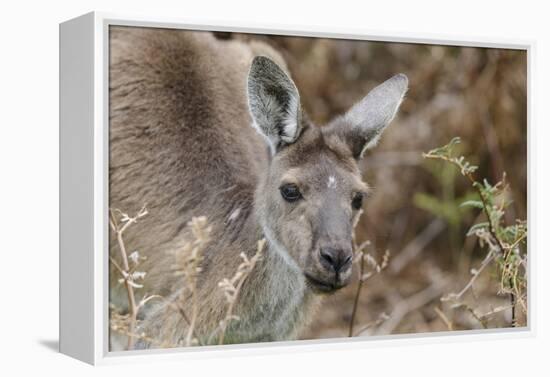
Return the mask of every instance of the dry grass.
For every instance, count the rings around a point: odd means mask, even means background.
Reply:
[[[239,265],[235,274],[232,278],[228,279],[226,278],[219,282],[219,287],[223,290],[227,303],[227,309],[225,318],[221,322],[219,326],[219,339],[218,344],[224,344],[225,334],[230,321],[238,321],[239,317],[233,314],[236,302],[242,287],[246,279],[254,268],[257,263],[262,257],[265,246],[265,239],[258,241],[257,251],[253,257],[249,259],[243,252],[239,255],[244,261]],[[216,335],[215,331],[211,336]]]
[[[110,328],[113,332],[127,338],[127,350],[133,350],[138,340],[153,346],[164,348],[185,347],[201,345],[200,341],[194,334],[197,320],[201,314],[199,310],[197,290],[197,283],[201,270],[202,255],[211,237],[211,228],[208,224],[206,217],[195,217],[188,224],[192,237],[177,250],[170,253],[175,259],[173,274],[179,278],[182,282],[178,297],[170,299],[169,306],[173,311],[173,315],[180,315],[187,325],[187,333],[181,343],[174,344],[166,339],[158,339],[148,335],[145,331],[135,332],[139,328],[138,313],[152,299],[168,300],[159,295],[146,295],[137,303],[134,289],[140,289],[144,286],[138,283],[146,278],[146,272],[137,270],[142,259],[136,250],[128,256],[123,234],[130,226],[148,213],[145,205],[136,216],[132,217],[119,210],[111,210],[111,229],[116,237],[123,262],[123,266],[119,266],[113,257],[109,259],[121,277],[118,282],[126,286],[128,301],[128,312],[123,312],[110,302]],[[218,338],[218,344],[223,344],[227,328],[231,321],[238,321],[239,317],[233,314],[242,286],[257,263],[261,259],[265,246],[265,239],[260,239],[258,244],[256,253],[250,258],[241,252],[242,262],[232,277],[222,279],[218,284],[226,299],[227,305],[226,315],[220,323],[218,328],[207,337],[209,345],[213,339]]]
[[[135,216],[131,217],[127,214],[117,209],[110,210],[110,226],[117,239],[119,249],[122,262],[122,266],[118,265],[111,255],[110,260],[121,276],[118,282],[125,285],[128,296],[128,304],[129,312],[125,319],[127,330],[128,340],[127,349],[133,349],[136,338],[135,332],[137,321],[138,312],[152,297],[143,298],[138,304],[135,297],[134,290],[144,287],[137,282],[144,279],[146,272],[136,270],[138,269],[140,258],[138,251],[128,254],[123,237],[124,232],[133,224],[148,213],[145,204],[140,211]],[[121,328],[120,323],[116,325],[117,330]]]

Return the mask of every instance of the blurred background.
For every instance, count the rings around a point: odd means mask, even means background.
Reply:
[[[311,38],[218,33],[218,38],[260,39],[274,47],[284,55],[301,95],[302,103],[312,120],[319,125],[344,112],[375,86],[397,73],[405,73],[410,79],[410,88],[396,119],[385,132],[378,146],[369,152],[361,163],[365,180],[374,187],[374,192],[364,205],[364,213],[356,229],[357,242],[371,241],[366,251],[379,262],[387,249],[391,256],[385,270],[369,279],[360,291],[354,329],[364,335],[376,335],[503,327],[510,326],[509,298],[499,293],[499,282],[494,266],[486,268],[463,298],[464,304],[459,306],[440,301],[443,295],[459,291],[466,285],[486,254],[474,236],[465,237],[471,225],[484,218],[479,209],[459,206],[465,200],[477,197],[470,183],[451,164],[423,159],[422,153],[447,143],[457,135],[463,140],[457,151],[479,168],[475,177],[494,183],[500,180],[505,171],[510,188],[509,195],[512,203],[504,219],[509,224],[527,217],[527,54],[520,50],[494,49]],[[329,298],[302,337],[306,339],[347,336],[357,288],[357,276],[352,284]],[[520,323],[525,323],[525,317],[518,313]]]

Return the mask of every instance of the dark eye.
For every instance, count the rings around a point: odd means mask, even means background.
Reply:
[[[298,200],[303,197],[302,196],[300,192],[298,187],[294,184],[286,184],[282,186],[281,185],[280,190],[281,194],[284,199],[289,202],[293,202]]]
[[[352,201],[352,207],[357,210],[359,210],[362,206],[363,198],[363,194],[361,193],[356,193],[353,198]]]

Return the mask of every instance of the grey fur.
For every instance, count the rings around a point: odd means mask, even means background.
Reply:
[[[248,77],[248,101],[251,114],[254,120],[254,124],[268,140],[274,152],[283,145],[293,143],[298,137],[301,131],[300,112],[300,99],[297,88],[293,82],[277,64],[265,56],[258,56],[253,59]]]
[[[351,253],[351,225],[358,214],[349,204],[354,193],[369,191],[361,180],[350,137],[355,129],[348,124],[352,117],[342,117],[328,127],[319,128],[300,117],[298,93],[279,54],[263,43],[217,40],[210,33],[146,28],[112,27],[110,31],[110,207],[133,213],[147,203],[149,215],[130,227],[124,236],[127,246],[148,258],[139,268],[147,272],[144,286],[138,293],[158,294],[166,298],[142,313],[141,332],[175,345],[186,335],[187,324],[171,307],[171,300],[178,300],[183,284],[173,272],[173,251],[182,247],[189,235],[186,225],[192,217],[207,216],[214,236],[206,248],[197,290],[199,313],[195,334],[205,343],[226,313],[226,302],[217,282],[234,275],[240,262],[239,253],[254,254],[259,238],[268,240],[264,257],[245,282],[233,313],[241,319],[231,322],[225,338],[227,343],[294,339],[310,319],[323,291],[315,281],[328,283],[335,289],[347,285],[351,276],[351,267],[336,273],[322,266],[318,254],[323,247]],[[116,269],[110,268],[111,302],[122,308],[126,300]],[[289,94],[297,99],[296,127],[293,135],[280,130],[282,119],[289,113]],[[304,198],[295,203],[285,202],[279,191],[281,185],[290,182],[299,185]],[[282,112],[263,114],[270,109],[259,103],[269,95],[270,85],[285,93],[275,99]],[[261,133],[277,146],[270,157],[264,138],[253,130],[248,104]],[[111,256],[118,258],[117,242],[111,238]]]
[[[408,87],[408,79],[406,75],[402,74],[397,74],[372,90],[359,102],[350,109],[338,122],[342,122],[348,124],[344,126],[337,124],[340,129],[346,130],[348,139],[356,157],[361,158],[365,151],[376,145],[384,129],[393,119],[404,97]]]

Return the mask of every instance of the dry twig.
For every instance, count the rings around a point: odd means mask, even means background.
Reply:
[[[227,301],[228,307],[225,318],[220,323],[220,334],[218,344],[223,344],[224,342],[226,332],[229,322],[233,320],[239,320],[239,318],[233,314],[235,305],[239,296],[239,294],[244,283],[254,268],[257,263],[262,257],[266,241],[262,239],[258,241],[256,254],[249,259],[243,252],[239,255],[244,261],[239,265],[235,274],[230,280],[226,278],[219,282],[219,286],[223,291]]]
[[[448,279],[440,278],[434,280],[430,286],[419,292],[404,300],[400,300],[393,310],[389,315],[390,318],[378,329],[377,334],[391,334],[394,330],[401,322],[406,315],[411,312],[417,310],[438,297],[446,288],[448,284]]]
[[[187,224],[190,229],[191,233],[193,239],[185,242],[182,248],[171,252],[175,256],[174,271],[174,275],[183,280],[183,289],[179,292],[179,296],[171,306],[179,313],[188,326],[184,342],[185,346],[191,346],[195,341],[198,342],[194,337],[195,328],[199,314],[198,310],[199,306],[197,294],[197,284],[199,275],[201,271],[201,264],[203,257],[203,253],[210,239],[212,227],[208,225],[206,217],[193,217]],[[187,300],[191,300],[191,315],[188,315],[184,309],[179,303]]]
[[[391,274],[396,275],[400,273],[408,264],[422,252],[422,250],[445,229],[445,222],[440,218],[436,218],[416,237],[410,242],[404,248],[392,261],[392,265],[390,269]]]
[[[130,268],[129,260],[134,261],[134,267],[138,266],[139,256],[137,250],[128,256],[125,244],[123,234],[131,224],[136,223],[138,219],[144,217],[148,213],[145,204],[135,217],[131,217],[119,210],[110,210],[110,226],[116,235],[122,262],[122,267],[115,262],[114,258],[110,258],[112,263],[122,276],[122,278],[119,282],[124,283],[127,292],[129,309],[128,340],[127,349],[133,349],[135,340],[135,332],[138,310],[149,300],[143,301],[139,304],[136,303],[134,288],[140,288],[143,286],[135,282],[138,279],[143,279],[145,272],[136,271]],[[119,213],[121,216],[119,220],[116,219],[115,212]]]
[[[451,320],[449,320],[442,310],[437,307],[435,307],[434,310],[436,313],[445,324],[447,327],[449,331],[453,331],[453,324]]]
[[[376,274],[378,274],[388,267],[389,259],[389,249],[385,252],[381,263],[379,263],[369,254],[364,252],[364,250],[370,243],[366,241],[356,249],[356,252],[360,261],[360,267],[358,285],[355,294],[351,317],[348,330],[348,337],[352,337],[354,333],[354,327],[356,315],[359,303],[360,294],[364,283],[370,278]],[[365,273],[365,262],[371,267],[371,271]]]

